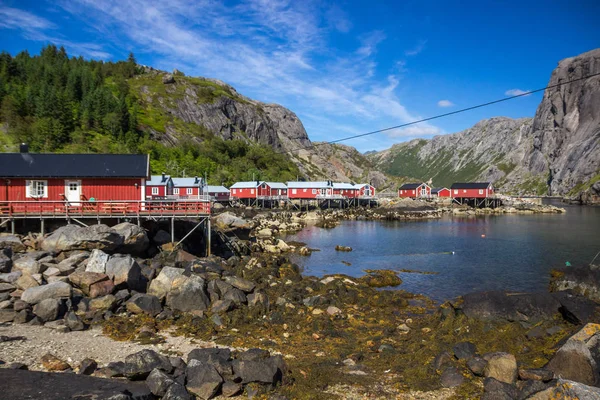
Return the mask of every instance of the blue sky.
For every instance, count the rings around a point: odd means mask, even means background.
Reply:
[[[399,1],[350,1],[322,2],[307,0],[265,0],[251,1],[175,0],[167,1],[117,0],[0,0],[0,48],[14,54],[26,49],[35,54],[46,43],[62,44],[71,55],[108,60],[124,59],[133,51],[139,63],[170,71],[177,68],[189,75],[217,78],[231,84],[242,94],[262,101],[282,104],[300,116],[312,141],[333,140],[412,121],[503,97],[510,93],[544,87],[558,61],[600,47],[599,1]],[[533,116],[542,95],[536,94],[463,114],[346,142],[362,151],[383,149],[401,141],[455,132],[468,128],[481,119],[497,116],[521,117]]]

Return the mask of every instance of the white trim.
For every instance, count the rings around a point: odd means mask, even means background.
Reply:
[[[174,188],[174,190],[173,194],[175,195],[179,195],[180,193],[180,192],[179,188]]]
[[[25,189],[26,197],[27,198],[47,198],[48,196],[48,181],[46,180],[27,180],[25,181],[26,185]],[[31,194],[31,190],[33,183],[34,182],[42,182],[43,184],[43,195],[33,195]]]
[[[193,195],[193,188],[187,188],[186,190],[186,194],[189,195]]]
[[[140,198],[141,201],[144,201],[146,196],[145,192],[146,186],[145,188],[145,183],[146,179],[143,178],[139,181],[141,181],[141,186],[140,184],[141,189],[141,193]]]
[[[157,187],[152,187],[151,190],[151,194],[154,195],[158,195],[159,193],[159,188]]]

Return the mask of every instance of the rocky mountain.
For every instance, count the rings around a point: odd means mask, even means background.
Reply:
[[[215,134],[227,140],[235,138],[261,143],[287,155],[297,165],[305,178],[361,182],[371,182],[379,188],[391,186],[399,179],[391,179],[374,168],[369,160],[352,147],[311,142],[301,121],[293,112],[280,105],[263,103],[241,95],[232,87],[218,80],[187,77],[180,73],[172,75],[146,67],[145,73],[134,77],[130,82],[130,87],[135,91],[143,106],[140,121],[146,130],[150,131],[155,139],[168,145],[175,146],[183,140],[191,140],[201,143],[207,134]]]
[[[513,119],[500,117],[482,121],[471,128],[455,134],[434,137],[430,140],[419,139],[396,145],[385,151],[369,154],[368,158],[386,173],[415,177],[426,181],[431,179],[434,185],[447,186],[456,181],[475,180],[492,180],[505,192],[521,194],[546,194],[573,197],[588,201],[600,201],[600,75],[547,89],[533,119]],[[549,86],[600,73],[600,48],[562,61],[552,73]]]

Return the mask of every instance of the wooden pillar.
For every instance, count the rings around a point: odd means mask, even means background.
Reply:
[[[43,236],[45,233],[45,220],[42,218],[41,217],[40,224],[40,234]]]
[[[207,256],[210,256],[211,254],[211,226],[210,217],[208,217],[206,218],[207,230],[206,238],[207,246],[207,253],[206,251]]]
[[[171,242],[175,243],[175,217],[173,216],[171,220]]]
[[[11,219],[11,233],[14,234],[15,234],[15,220],[13,219]]]

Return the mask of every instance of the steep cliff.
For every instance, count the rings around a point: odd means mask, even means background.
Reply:
[[[368,156],[375,165],[387,173],[411,176],[425,180],[432,179],[434,185],[449,185],[453,182],[467,180],[492,180],[504,191],[509,193],[572,196],[586,202],[596,201],[600,195],[600,121],[600,75],[546,90],[534,118],[514,120],[500,117],[482,121],[471,128],[455,134],[434,137],[430,140],[414,140]],[[548,86],[600,73],[600,48],[568,59],[562,60],[552,74]]]

